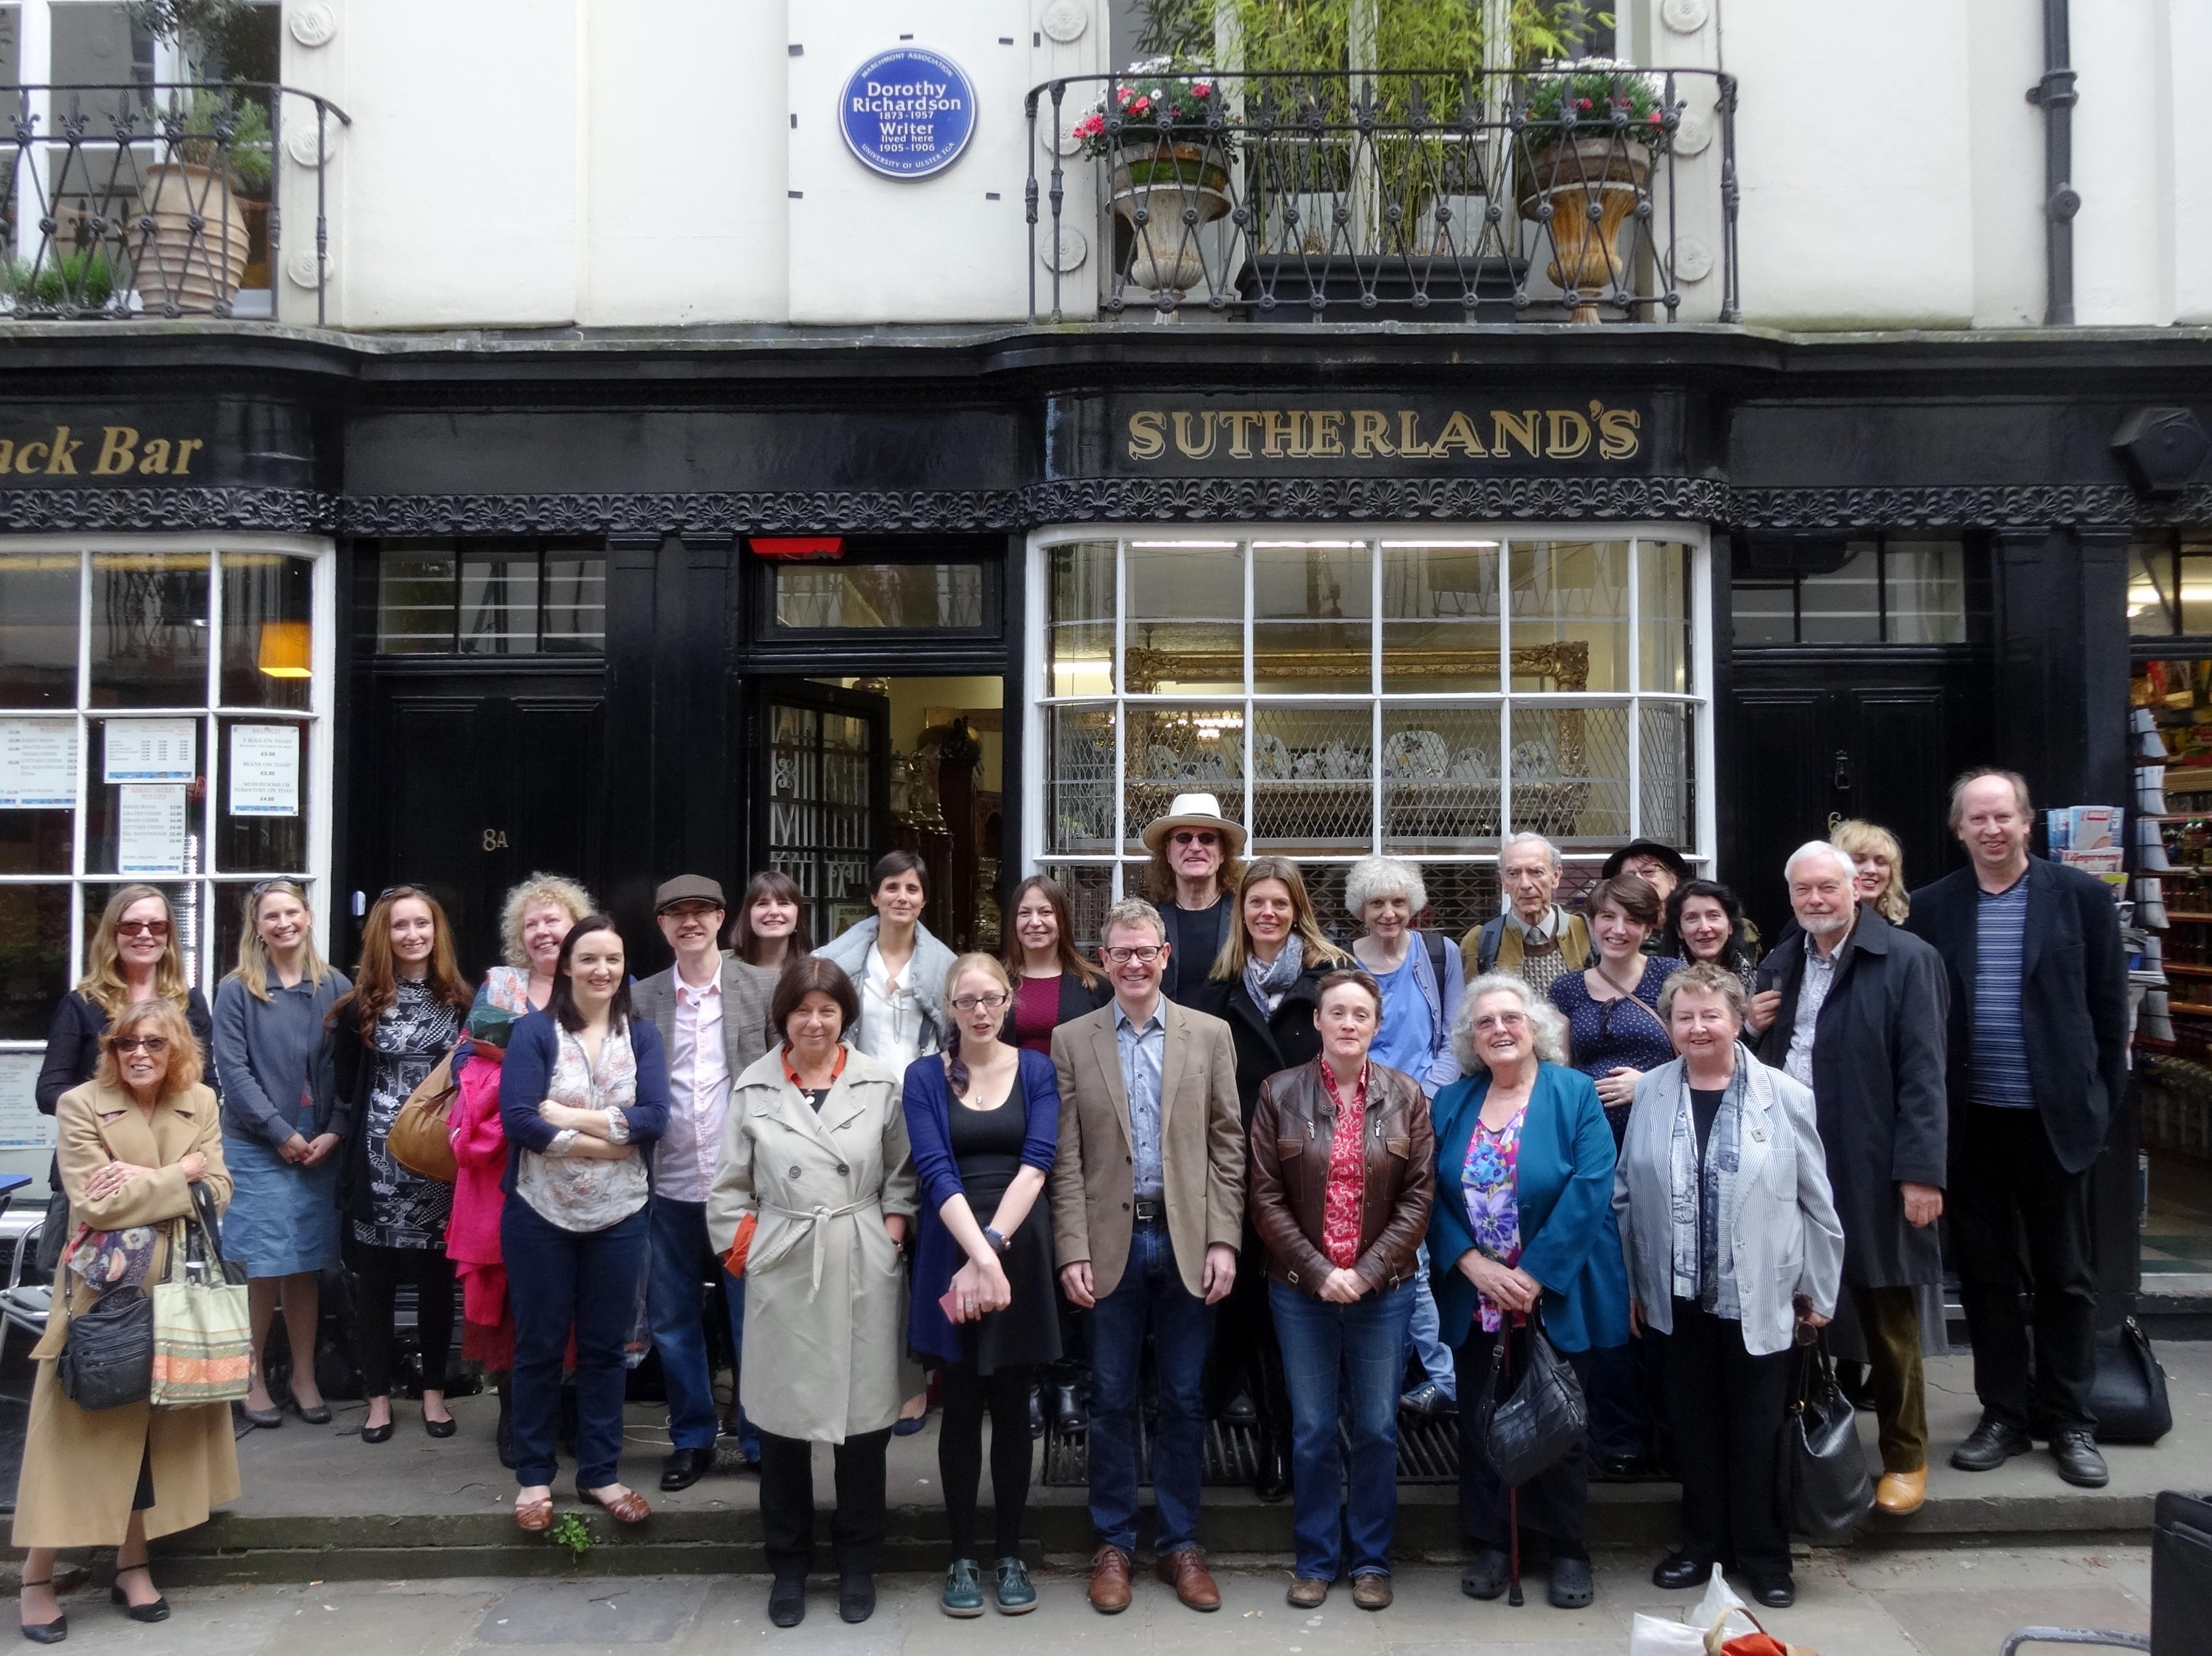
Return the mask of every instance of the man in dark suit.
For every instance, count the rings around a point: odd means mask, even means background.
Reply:
[[[708,876],[682,875],[662,883],[655,893],[656,922],[677,956],[673,966],[638,983],[632,994],[635,1015],[656,1025],[668,1055],[672,1091],[667,1133],[654,1148],[649,1310],[667,1390],[672,1446],[660,1480],[664,1490],[687,1489],[714,1466],[718,1424],[707,1343],[702,1283],[720,1281],[735,1350],[742,1353],[743,1283],[726,1277],[708,1240],[706,1208],[734,1080],[767,1052],[769,1008],[778,974],[723,955],[718,945],[726,913],[721,886]],[[739,1414],[740,1453],[757,1465],[760,1441]]]
[[[1909,929],[1936,948],[1949,973],[1950,1214],[1983,1419],[1951,1459],[1963,1471],[1988,1471],[2030,1449],[2031,1410],[2050,1422],[2051,1454],[2066,1482],[2101,1488],[2108,1474],[2091,1435],[2095,1302],[2088,1205],[2089,1173],[2126,1080],[2127,980],[2116,906],[2106,884],[2075,869],[2028,856],[2032,814],[2026,781],[2014,773],[1985,768],[1964,774],[1952,787],[1949,822],[1972,863],[1911,895]],[[2033,1346],[2020,1312],[2024,1233],[2027,1283],[2033,1292]]]

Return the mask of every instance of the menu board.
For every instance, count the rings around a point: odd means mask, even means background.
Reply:
[[[228,775],[229,814],[234,816],[297,817],[300,814],[300,728],[295,723],[271,725],[239,725],[232,727]]]
[[[76,804],[76,723],[74,718],[58,719],[0,719],[0,809],[71,809]]]
[[[108,784],[142,782],[191,782],[196,775],[196,721],[191,719],[109,719],[105,721],[103,781]]]
[[[35,1083],[42,1059],[38,1052],[0,1052],[0,1149],[50,1148],[57,1143],[54,1119],[40,1113],[35,1104]]]
[[[183,786],[127,784],[119,788],[117,872],[126,875],[173,876],[185,874],[187,816],[186,790]]]

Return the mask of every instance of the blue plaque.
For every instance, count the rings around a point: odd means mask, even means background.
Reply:
[[[903,47],[876,56],[859,68],[849,79],[840,102],[840,124],[848,146],[862,164],[883,176],[897,179],[925,179],[945,169],[956,161],[974,133],[976,115],[974,86],[963,70],[946,58],[931,52]]]

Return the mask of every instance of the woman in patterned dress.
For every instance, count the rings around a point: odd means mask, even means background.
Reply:
[[[341,1165],[337,1202],[345,1217],[344,1253],[359,1286],[356,1330],[368,1411],[361,1435],[364,1444],[381,1444],[392,1435],[391,1393],[396,1289],[404,1283],[416,1289],[422,1419],[430,1437],[449,1438],[456,1429],[443,1398],[451,1344],[454,1280],[445,1243],[453,1186],[418,1175],[392,1157],[387,1139],[401,1106],[458,1041],[471,992],[456,968],[451,929],[436,900],[409,885],[380,895],[368,917],[353,989],[331,1013],[337,1090],[350,1109],[350,1128]]]
[[[1510,1538],[1508,1496],[1477,1441],[1478,1399],[1501,1338],[1509,1342],[1503,1397],[1527,1363],[1528,1319],[1540,1303],[1543,1331],[1580,1375],[1592,1348],[1624,1345],[1628,1337],[1626,1277],[1612,1203],[1616,1149],[1595,1086],[1589,1077],[1565,1066],[1565,1019],[1516,975],[1493,972],[1469,983],[1452,1038],[1464,1075],[1435,1099],[1436,1195],[1428,1239],[1443,1338],[1455,1348],[1462,1424],[1460,1523],[1475,1556],[1461,1578],[1468,1596],[1492,1599],[1506,1591]],[[1522,1544],[1549,1554],[1549,1602],[1562,1609],[1588,1605],[1594,1593],[1586,1543],[1587,1482],[1581,1446],[1517,1490]]]

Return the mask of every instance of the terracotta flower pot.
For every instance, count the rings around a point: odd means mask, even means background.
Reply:
[[[190,163],[164,162],[148,167],[141,192],[141,208],[131,246],[135,288],[149,313],[212,313],[218,305],[228,306],[238,289],[248,257],[249,238],[246,217],[225,172]]]
[[[1156,297],[1168,293],[1176,298],[1205,278],[1205,263],[1196,239],[1198,228],[1229,213],[1228,172],[1205,145],[1158,142],[1126,145],[1118,155],[1110,183],[1115,214],[1131,224],[1136,239],[1130,281]]]
[[[1519,210],[1523,218],[1538,218],[1542,203],[1550,205],[1549,229],[1554,256],[1547,274],[1567,294],[1575,324],[1599,324],[1598,304],[1608,288],[1618,291],[1625,286],[1625,263],[1616,247],[1621,227],[1639,201],[1648,198],[1650,154],[1638,143],[1600,136],[1549,145],[1529,154],[1521,181]]]

